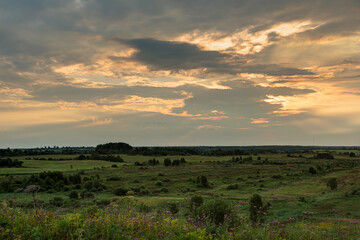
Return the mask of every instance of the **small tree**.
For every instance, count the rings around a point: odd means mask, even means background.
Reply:
[[[164,160],[164,165],[167,166],[171,166],[172,162],[171,163],[171,159],[167,158],[165,159]]]
[[[267,214],[268,207],[271,206],[269,203],[265,206],[264,207],[263,202],[261,196],[257,194],[254,194],[251,198],[249,204],[250,220],[253,222],[263,222],[265,219],[265,217]]]
[[[337,182],[336,178],[332,178],[327,182],[327,186],[330,187],[331,190],[333,190],[337,188]]]
[[[39,191],[41,187],[37,185],[30,185],[26,187],[24,191],[26,193],[32,193],[34,208],[36,208],[36,203],[35,194]]]
[[[205,187],[207,187],[205,188],[209,187],[209,184],[206,176],[198,176],[196,180],[196,184],[197,182],[198,186]]]

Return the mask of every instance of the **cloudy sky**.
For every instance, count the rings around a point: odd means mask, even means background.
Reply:
[[[360,145],[360,0],[354,0],[192,0],[22,0],[0,0],[0,147],[71,146],[89,146],[111,141],[123,141],[135,146],[174,145],[266,145],[280,144],[319,145]]]

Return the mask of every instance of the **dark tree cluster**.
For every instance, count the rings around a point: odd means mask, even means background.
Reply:
[[[0,168],[9,168],[18,167],[22,167],[23,162],[18,160],[17,159],[13,160],[9,158],[5,159],[0,159]]]
[[[198,187],[202,187],[206,188],[210,187],[208,180],[206,176],[198,176],[196,180],[196,182],[198,185]]]
[[[177,159],[172,160],[169,158],[165,158],[164,161],[164,165],[167,166],[178,166],[182,165],[186,163],[186,160],[183,158],[179,159],[181,160]]]
[[[250,163],[254,160],[253,159],[252,156],[243,157],[241,156],[235,157],[233,156],[231,160],[231,162],[234,162],[239,164]]]
[[[26,156],[30,156],[49,155],[64,155],[81,154],[85,154],[89,153],[95,149],[92,147],[64,147],[60,148],[55,146],[53,147],[34,148],[32,149],[9,149],[11,148],[4,149],[0,149],[0,157],[9,157]]]
[[[116,143],[111,143],[101,144],[96,146],[95,151],[96,152],[100,154],[126,154],[130,153],[133,148],[133,147],[126,143],[120,142]]]
[[[99,160],[111,162],[124,162],[124,161],[120,156],[106,155],[100,155],[100,154],[96,152],[92,152],[91,155],[84,155],[82,154],[77,157],[76,160]]]
[[[150,159],[146,162],[141,162],[137,161],[133,164],[136,166],[155,166],[160,165],[159,159],[158,161],[157,159],[153,158],[154,159]]]
[[[334,159],[334,156],[330,153],[325,152],[323,153],[318,153],[315,157],[315,158],[320,159]]]
[[[12,176],[7,177],[2,179],[0,183],[0,192],[20,192],[24,190],[27,186],[32,185],[37,185],[42,189],[39,191],[55,192],[68,191],[72,189],[80,189],[84,188],[88,191],[100,191],[106,188],[101,182],[99,177],[92,176],[91,178],[86,177],[82,178],[80,173],[76,173],[68,175],[64,175],[61,171],[49,171],[47,172],[43,172],[37,175],[34,174],[29,177],[19,179]]]

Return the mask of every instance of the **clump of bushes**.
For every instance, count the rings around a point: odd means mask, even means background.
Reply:
[[[22,167],[23,162],[18,160],[17,159],[13,160],[11,158],[8,158],[4,159],[0,159],[0,168],[13,168]]]
[[[318,153],[315,157],[315,158],[320,159],[334,159],[334,156],[330,153],[324,152],[326,153]]]
[[[198,185],[198,187],[202,187],[206,188],[210,187],[209,183],[206,176],[202,175],[204,176],[199,176],[197,177],[196,182]]]
[[[114,192],[115,195],[118,196],[125,196],[128,191],[128,189],[127,188],[119,187],[121,188],[117,188]]]
[[[72,199],[78,199],[79,197],[78,192],[76,191],[72,191],[71,193],[70,191],[69,198]]]
[[[310,167],[309,169],[309,173],[313,174],[317,174],[317,170],[313,167]]]
[[[191,197],[190,202],[190,210],[193,210],[199,207],[203,204],[204,200],[202,196],[198,195],[195,195]]]
[[[237,184],[231,184],[227,186],[227,190],[234,190],[239,189],[239,185]]]
[[[60,207],[63,206],[64,202],[64,199],[61,197],[55,197],[49,201],[49,204],[56,207]]]
[[[206,201],[198,207],[193,210],[193,214],[196,216],[199,215],[203,215],[207,217],[212,222],[216,224],[223,224],[226,217],[227,218],[231,218],[236,217],[233,214],[232,207],[228,202],[221,198],[215,198],[217,199],[213,199]]]

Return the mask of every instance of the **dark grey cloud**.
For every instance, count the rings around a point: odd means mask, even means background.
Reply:
[[[204,51],[195,45],[187,43],[179,42],[162,41],[149,38],[141,39],[135,39],[127,40],[118,38],[114,40],[134,48],[135,48],[139,51],[134,54],[133,58],[138,61],[151,66],[156,70],[173,70],[203,68],[216,68],[226,64],[222,63],[226,58],[231,56],[215,51]]]
[[[263,73],[274,76],[289,75],[313,75],[310,71],[300,69],[283,67],[275,64],[267,64],[251,65],[247,64],[244,57],[237,56],[236,57],[216,51],[211,51],[201,50],[197,45],[181,42],[163,41],[150,38],[140,39],[133,39],[129,40],[116,38],[114,40],[138,50],[131,58],[149,66],[154,70],[170,70],[177,71],[182,69],[186,70],[190,69],[207,68],[209,72],[234,74],[239,73]],[[110,58],[116,61],[117,57]]]

